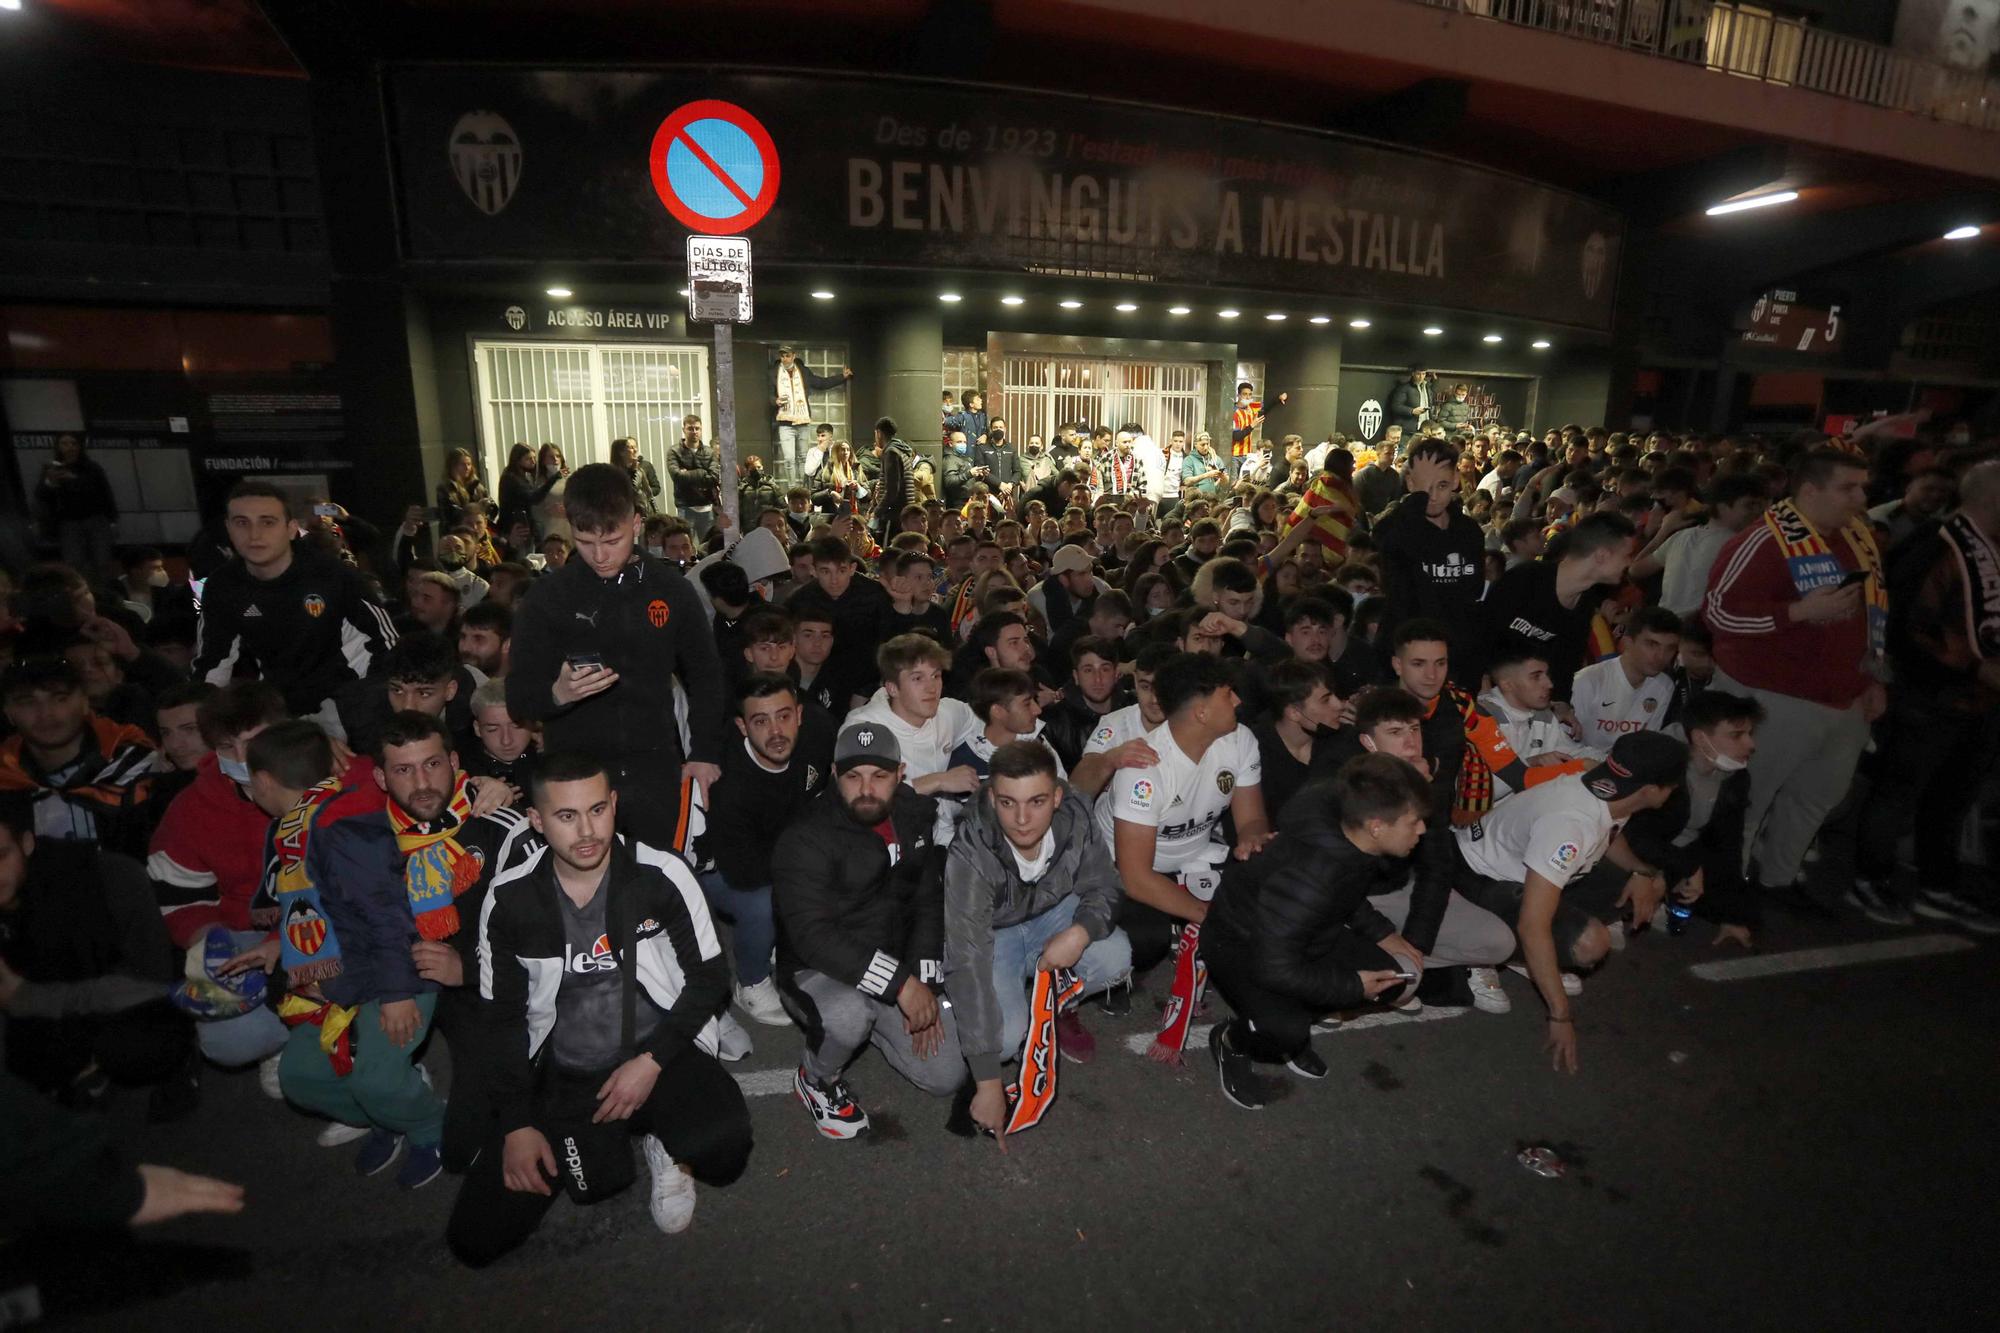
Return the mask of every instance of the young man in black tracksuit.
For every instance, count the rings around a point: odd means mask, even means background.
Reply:
[[[1211,977],[1238,1017],[1212,1028],[1210,1042],[1224,1096],[1245,1109],[1259,1109],[1266,1098],[1261,1081],[1250,1068],[1253,1061],[1283,1062],[1298,1076],[1324,1078],[1328,1066],[1311,1048],[1311,1025],[1324,1015],[1404,988],[1413,993],[1422,957],[1369,902],[1370,895],[1392,891],[1408,873],[1404,863],[1423,834],[1431,800],[1428,784],[1409,764],[1385,754],[1351,759],[1333,779],[1302,790],[1293,808],[1310,805],[1258,857],[1228,865],[1203,930],[1202,949]]]
[[[227,502],[226,529],[237,559],[222,566],[203,585],[192,675],[220,687],[250,669],[282,690],[292,715],[316,714],[343,686],[368,674],[373,662],[397,640],[388,612],[368,596],[356,570],[297,538],[297,522],[285,493],[265,482],[245,481],[233,488]]]
[[[868,1128],[868,1118],[845,1087],[841,1073],[863,1046],[872,1044],[896,1070],[932,1096],[951,1097],[966,1077],[952,1014],[940,1001],[944,945],[942,878],[946,847],[939,844],[938,804],[905,785],[899,743],[886,726],[860,721],[842,729],[835,744],[835,787],[816,800],[780,837],[770,865],[778,933],[779,992],[805,1040],[804,1057],[795,1076],[795,1091],[825,1137],[848,1140]]]
[[[1457,454],[1443,441],[1423,441],[1412,448],[1404,476],[1407,494],[1382,514],[1373,526],[1384,597],[1393,609],[1385,622],[1391,629],[1407,619],[1439,619],[1452,628],[1450,652],[1454,681],[1475,692],[1485,648],[1478,606],[1486,588],[1483,571],[1484,536],[1477,523],[1463,513],[1457,497]]]
[[[729,999],[728,969],[693,873],[675,856],[622,840],[614,834],[619,799],[603,766],[580,754],[552,754],[536,776],[530,821],[548,843],[543,852],[492,886],[481,920],[482,993],[490,1003],[491,1033],[482,1053],[499,1120],[496,1135],[469,1170],[448,1226],[447,1241],[461,1261],[481,1267],[519,1246],[537,1227],[559,1188],[583,1205],[613,1195],[633,1179],[628,1133],[639,1131],[652,1180],[650,1211],[657,1227],[672,1235],[691,1224],[695,1181],[725,1186],[741,1175],[751,1148],[751,1127],[742,1092],[716,1059],[717,1016]]]
[[[699,594],[674,566],[636,550],[642,520],[629,476],[611,465],[588,465],[571,474],[564,503],[575,536],[576,552],[561,569],[541,579],[516,609],[507,701],[513,716],[524,724],[542,722],[548,750],[585,750],[606,762],[619,793],[621,829],[648,846],[671,847],[676,840],[683,771],[706,790],[720,775],[719,760],[727,740],[727,709],[720,661]],[[685,691],[692,752],[683,755],[674,699],[676,677]]]

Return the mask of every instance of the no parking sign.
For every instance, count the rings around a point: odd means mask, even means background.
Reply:
[[[771,136],[757,118],[733,103],[706,98],[683,105],[664,120],[655,133],[649,155],[650,174],[658,196],[673,216],[691,231],[709,235],[740,235],[761,221],[775,202],[780,178],[779,159]]]

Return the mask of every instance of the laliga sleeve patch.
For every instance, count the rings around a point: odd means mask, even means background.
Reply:
[[[1152,809],[1154,789],[1152,782],[1143,778],[1134,782],[1131,789],[1131,802],[1134,807],[1147,810]]]
[[[1551,866],[1560,871],[1566,871],[1579,859],[1581,851],[1579,846],[1572,842],[1563,842],[1555,849],[1550,858]]]
[[[1105,744],[1111,741],[1114,735],[1114,730],[1111,726],[1107,725],[1097,729],[1093,738],[1098,744]]]

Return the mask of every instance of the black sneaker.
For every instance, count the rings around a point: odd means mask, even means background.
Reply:
[[[1218,1023],[1211,1028],[1209,1043],[1212,1056],[1216,1064],[1221,1090],[1228,1100],[1244,1110],[1262,1110],[1265,1104],[1261,1081],[1254,1071],[1250,1057],[1233,1047],[1226,1037],[1230,1024]]]
[[[1287,1061],[1286,1068],[1299,1077],[1316,1080],[1325,1078],[1329,1072],[1328,1066],[1309,1042],[1304,1048]]]
[[[1914,917],[1908,907],[1883,893],[1873,884],[1866,880],[1856,879],[1844,896],[1847,903],[1858,911],[1867,919],[1880,925],[1892,927],[1906,927],[1914,924]]]
[[[1107,988],[1100,996],[1097,1001],[1100,1011],[1108,1017],[1122,1017],[1130,1014],[1132,1007],[1132,984],[1129,978]]]

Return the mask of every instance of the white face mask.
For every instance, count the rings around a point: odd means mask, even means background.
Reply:
[[[147,581],[149,586],[156,589],[168,587],[170,582],[170,578],[166,570],[162,569],[149,573]]]
[[[1747,767],[1746,761],[1722,754],[1714,746],[1712,742],[1703,741],[1709,752],[1708,757],[1718,770],[1727,773],[1741,771]]]
[[[241,785],[247,786],[251,780],[251,774],[246,761],[233,759],[218,753],[217,758],[218,767],[224,776]]]

